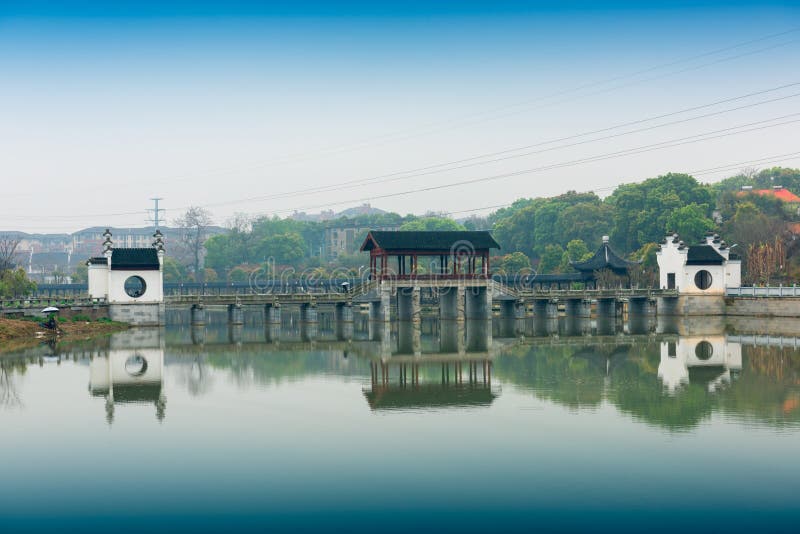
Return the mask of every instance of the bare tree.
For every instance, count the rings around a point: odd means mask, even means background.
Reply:
[[[211,213],[207,210],[201,207],[195,206],[190,206],[183,215],[174,221],[180,230],[180,240],[181,244],[185,249],[193,267],[196,281],[200,282],[204,281],[203,263],[204,255],[204,245],[208,237],[208,227],[212,222]]]
[[[241,212],[233,213],[233,216],[226,220],[225,227],[233,233],[248,233],[252,228],[253,219],[250,215]]]
[[[15,370],[19,371],[21,369],[24,373],[24,364],[18,365],[11,363],[0,363],[0,406],[9,407],[17,407],[22,406],[22,402],[14,381],[13,374]]]
[[[16,250],[20,242],[20,239],[19,239],[6,234],[0,236],[0,271],[12,269],[16,266]]]

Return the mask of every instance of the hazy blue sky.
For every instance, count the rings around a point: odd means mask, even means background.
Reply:
[[[777,124],[800,119],[800,84],[776,89],[800,81],[800,9],[791,2],[706,1],[702,2],[463,2],[162,2],[0,1],[0,174],[4,183],[0,229],[71,231],[87,225],[141,225],[151,196],[162,196],[170,220],[188,205],[207,205],[219,223],[236,211],[285,215],[297,210],[341,209],[364,202],[403,213],[442,210],[458,212],[505,204],[521,196],[553,195],[569,190],[598,190],[672,171],[695,171],[727,165],[732,169],[698,175],[704,181],[735,173],[741,162],[764,159],[757,165],[800,165],[800,159],[774,156],[798,152],[799,123]],[[768,120],[755,131],[626,156],[581,163],[577,160]],[[411,176],[397,173],[530,145],[537,147],[502,154],[503,160]],[[776,90],[685,113],[550,144],[541,143],[771,89]],[[426,191],[406,192],[533,169],[537,171]],[[684,122],[593,142],[585,141],[680,120]],[[275,198],[269,195],[316,188],[329,189]],[[340,183],[382,178],[346,187]]]

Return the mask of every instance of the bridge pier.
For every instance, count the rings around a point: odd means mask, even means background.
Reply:
[[[483,287],[473,287],[465,291],[465,316],[467,320],[484,320],[491,317],[492,313],[491,300],[487,288]]]
[[[518,332],[518,305],[517,301],[511,300],[500,301],[500,310],[499,333],[501,337],[515,337]]]
[[[237,345],[241,345],[243,336],[243,324],[228,324],[228,337],[231,344]]]
[[[276,302],[271,304],[266,304],[264,308],[265,324],[270,325],[281,325],[281,308],[280,304]]]
[[[580,298],[570,298],[565,301],[565,312],[568,317],[585,318],[589,318],[591,315],[591,302],[587,299],[582,297]]]
[[[616,332],[616,318],[614,315],[602,314],[598,313],[596,319],[596,335],[614,335]]]
[[[349,340],[353,338],[354,328],[354,320],[352,303],[337,303],[334,308],[335,327],[337,332],[337,338],[340,340]]]
[[[202,303],[198,303],[192,305],[190,313],[191,315],[191,326],[200,326],[206,324],[206,311]]]
[[[242,305],[238,303],[228,305],[228,323],[231,325],[244,325],[244,317]]]
[[[418,325],[421,320],[421,310],[420,287],[414,287],[412,288],[397,288],[397,309],[399,321],[409,321]]]
[[[463,354],[466,352],[465,339],[465,325],[464,321],[445,321],[440,324],[440,341],[439,346],[440,352],[447,353],[454,353]]]
[[[628,315],[645,316],[654,314],[654,303],[649,298],[646,297],[642,298],[629,298],[628,303]]]
[[[439,318],[443,321],[459,321],[463,322],[465,318],[465,289],[461,286],[446,287],[441,289],[439,295]]]
[[[618,309],[617,300],[615,296],[610,298],[597,298],[596,313],[598,317],[616,317],[618,313],[617,307]]]
[[[391,288],[382,284],[380,285],[378,291],[378,299],[370,302],[369,307],[370,322],[389,322],[390,318],[391,296]]]
[[[490,349],[492,342],[492,302],[488,287],[472,287],[465,291],[466,344],[466,351],[485,351]]]
[[[318,334],[318,311],[315,303],[300,304],[300,316],[301,336],[303,340],[310,341],[316,338]]]
[[[660,316],[674,316],[679,315],[678,310],[679,297],[658,297],[657,302],[657,314]]]
[[[204,324],[191,324],[191,340],[194,345],[204,345],[206,340],[206,328]]]

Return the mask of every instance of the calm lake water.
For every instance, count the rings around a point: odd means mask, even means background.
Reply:
[[[516,338],[508,325],[495,324],[491,331],[424,321],[419,335],[397,325],[379,341],[370,341],[365,319],[358,317],[352,341],[337,341],[336,329],[323,319],[317,332],[306,332],[290,317],[282,332],[268,332],[254,320],[233,331],[220,321],[200,330],[178,325],[124,332],[99,341],[53,347],[45,345],[1,356],[0,399],[0,531],[224,531],[471,532],[518,531],[797,531],[800,518],[800,352],[791,338],[750,338],[710,320],[689,324],[524,324]],[[756,332],[769,331],[769,324],[751,325]]]

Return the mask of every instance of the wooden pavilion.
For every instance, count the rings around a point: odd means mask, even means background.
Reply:
[[[370,276],[372,280],[402,279],[486,279],[490,278],[489,261],[490,250],[501,248],[487,231],[370,231],[360,249],[370,253]]]

